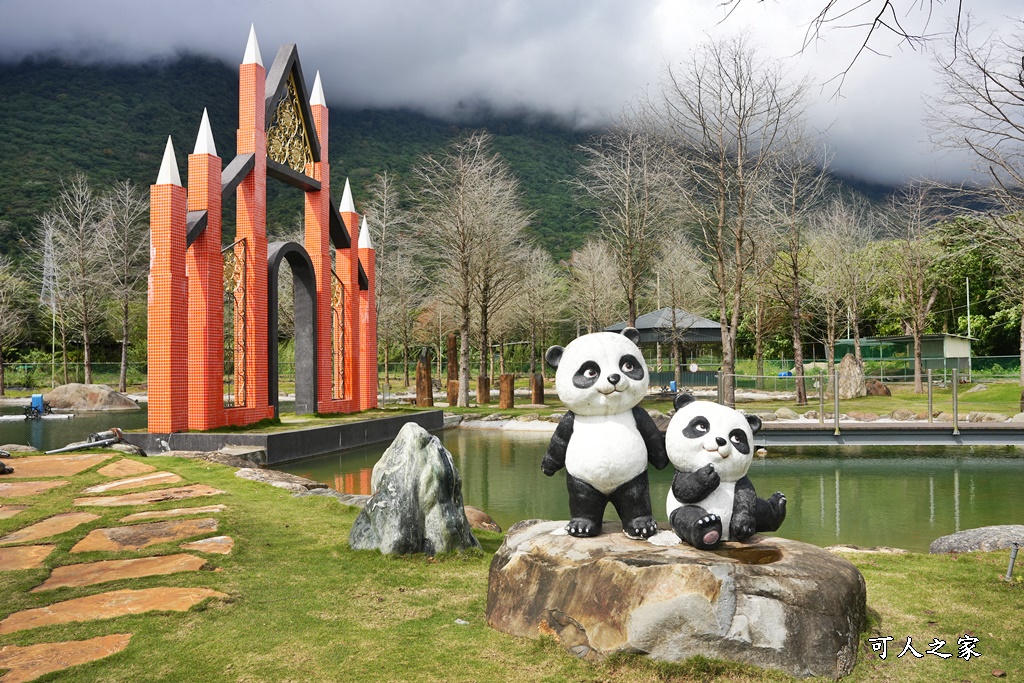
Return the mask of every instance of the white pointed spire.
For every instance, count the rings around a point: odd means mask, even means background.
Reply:
[[[361,223],[357,246],[361,249],[372,249],[374,248],[372,244],[369,229],[368,229],[366,217],[364,216]]]
[[[208,154],[213,156],[217,156],[216,148],[209,121],[207,109],[204,108],[202,119],[193,154]]]
[[[311,106],[318,105],[327,106],[324,95],[321,82],[320,72],[317,70],[311,96],[310,103]]]
[[[156,184],[158,185],[171,184],[181,187],[181,182],[171,138],[169,135]]]
[[[250,32],[242,64],[247,64],[254,63],[263,66],[263,62],[255,32],[254,24],[251,24]]]
[[[348,178],[346,178],[343,194],[339,211],[343,213],[345,212],[356,213],[356,211]]]

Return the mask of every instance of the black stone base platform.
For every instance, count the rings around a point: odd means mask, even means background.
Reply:
[[[443,411],[435,410],[319,427],[314,427],[269,433],[240,433],[186,432],[169,434],[163,433],[124,433],[124,440],[150,453],[172,450],[214,451],[226,446],[253,446],[266,449],[266,461],[259,464],[267,466],[314,457],[341,450],[394,440],[405,423],[414,422],[430,432],[443,429]]]

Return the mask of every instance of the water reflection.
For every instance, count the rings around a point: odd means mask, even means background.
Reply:
[[[934,538],[965,528],[1022,522],[1024,512],[1024,469],[1018,449],[978,448],[876,449],[845,447],[805,449],[773,449],[771,458],[754,460],[750,476],[762,498],[779,489],[787,495],[788,516],[778,535],[822,545],[846,543],[864,546],[884,545],[925,552]],[[546,478],[538,467],[550,437],[542,434],[488,432],[456,429],[441,433],[444,445],[451,451],[462,476],[465,503],[485,509],[504,529],[525,518],[568,519],[568,501],[563,472]],[[364,471],[373,467],[386,445],[379,445],[291,465],[288,471],[346,488],[346,492],[369,492],[361,483]],[[665,522],[665,501],[672,478],[671,468],[660,472],[651,470],[651,492],[655,517]],[[961,508],[960,476],[970,482],[969,504]],[[615,519],[615,512],[609,505],[605,519]]]

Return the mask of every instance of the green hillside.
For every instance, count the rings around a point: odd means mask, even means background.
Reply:
[[[237,122],[237,69],[206,58],[185,55],[172,62],[127,66],[79,65],[56,61],[30,60],[15,64],[0,64],[0,219],[9,223],[0,234],[0,250],[20,255],[32,249],[38,225],[36,215],[46,210],[59,191],[61,178],[83,170],[97,189],[126,177],[145,187],[155,180],[167,135],[172,135],[182,171],[195,139],[203,108],[208,109],[219,153],[227,162],[233,155]],[[486,128],[494,135],[495,145],[520,178],[527,207],[536,216],[531,229],[539,243],[560,259],[581,244],[593,227],[592,219],[580,212],[566,182],[575,174],[583,157],[576,147],[587,139],[587,133],[570,131],[553,122],[519,118],[482,117],[472,125],[448,123],[406,110],[345,110],[335,105],[330,114],[330,157],[333,186],[338,199],[346,176],[351,178],[358,205],[362,188],[379,172],[387,170],[404,181],[421,154],[439,152],[448,141],[474,128]],[[290,225],[303,200],[295,191],[271,182],[267,218],[272,227]]]

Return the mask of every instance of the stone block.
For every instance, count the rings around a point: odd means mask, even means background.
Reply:
[[[727,542],[712,551],[700,551],[678,541],[672,532],[661,532],[649,541],[627,539],[610,523],[596,538],[576,538],[566,535],[564,522],[534,520],[513,525],[491,563],[486,616],[489,626],[512,635],[535,638],[550,634],[576,655],[592,659],[618,652],[642,652],[656,660],[679,661],[698,655],[741,662],[802,677],[821,676],[836,678],[849,674],[856,663],[859,634],[865,626],[866,590],[863,576],[850,562],[815,546],[781,538],[756,535],[746,543]]]

